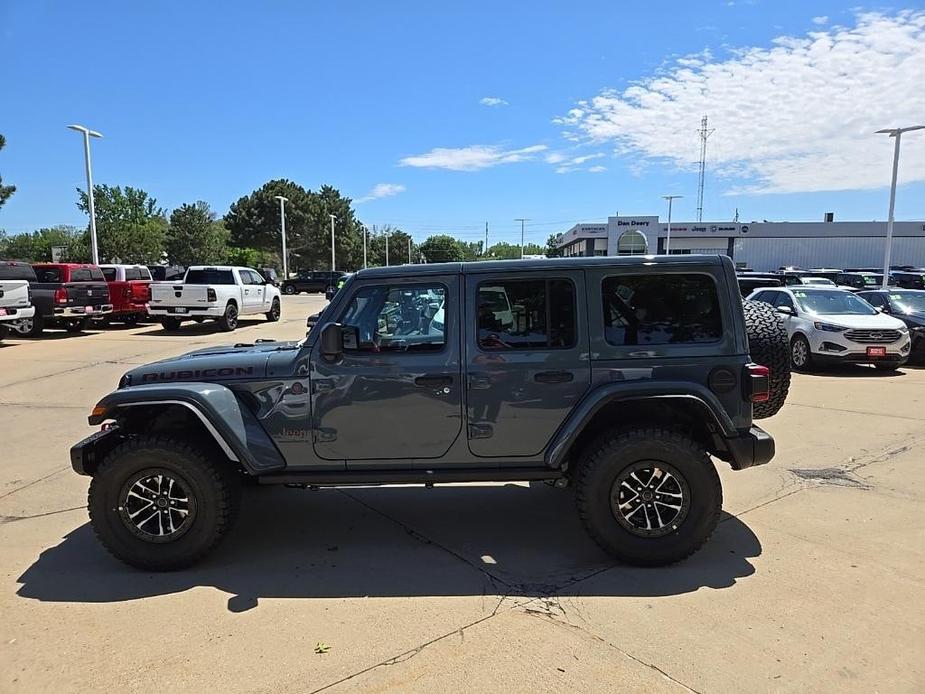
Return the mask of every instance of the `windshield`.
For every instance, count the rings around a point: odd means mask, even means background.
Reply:
[[[235,284],[233,274],[231,270],[208,269],[192,269],[188,271],[184,281],[185,284],[198,285],[231,285]]]
[[[795,290],[793,294],[800,308],[807,313],[825,315],[873,315],[878,313],[870,304],[853,294],[843,290],[823,291],[803,291]]]
[[[925,292],[894,292],[889,294],[890,303],[893,308],[904,314],[915,313],[925,313]]]

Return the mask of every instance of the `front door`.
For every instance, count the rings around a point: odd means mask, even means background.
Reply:
[[[242,313],[252,314],[262,312],[264,301],[265,285],[263,279],[256,272],[249,270],[240,270],[243,287],[243,297],[244,305]]]
[[[591,374],[583,271],[573,270],[556,272],[517,273],[515,280],[509,274],[475,273],[466,276],[467,309],[466,326],[469,449],[475,456],[486,457],[534,456],[540,454],[590,385]]]
[[[435,275],[414,278],[358,281],[351,287],[351,297],[335,321],[357,330],[345,340],[343,360],[333,364],[323,361],[316,351],[311,362],[312,408],[315,452],[323,459],[347,461],[348,468],[381,465],[398,458],[413,468],[415,459],[435,459],[445,454],[462,430],[462,395],[458,306],[461,279],[456,275]]]

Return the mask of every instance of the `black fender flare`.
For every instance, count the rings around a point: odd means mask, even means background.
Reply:
[[[88,419],[89,424],[97,425],[139,406],[182,406],[194,414],[229,459],[240,464],[250,475],[283,470],[286,465],[284,458],[252,412],[239,401],[232,390],[220,384],[210,383],[185,382],[134,386],[114,391],[99,401]]]
[[[547,449],[545,460],[546,466],[561,469],[571,445],[601,408],[614,402],[627,402],[635,400],[679,400],[694,404],[702,410],[706,418],[716,426],[717,433],[726,438],[737,437],[739,433],[715,394],[704,386],[695,383],[663,381],[658,382],[624,383],[610,383],[599,386],[590,391],[573,410],[557,432]]]

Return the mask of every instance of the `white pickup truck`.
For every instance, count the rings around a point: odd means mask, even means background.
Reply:
[[[150,316],[159,320],[166,330],[177,330],[183,321],[192,320],[199,322],[209,319],[217,320],[222,331],[232,331],[237,327],[239,316],[264,314],[269,321],[279,321],[281,310],[279,289],[269,283],[254,269],[234,266],[192,266],[187,269],[182,282],[155,282],[151,284],[151,299],[147,309]]]
[[[36,276],[32,267],[28,263],[12,261],[1,261],[0,266],[0,340],[5,337],[12,323],[33,318],[35,310],[31,303],[30,283],[36,281]]]

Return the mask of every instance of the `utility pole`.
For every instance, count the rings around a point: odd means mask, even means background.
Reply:
[[[332,274],[335,270],[335,247],[334,228],[334,224],[336,217],[334,214],[329,214],[331,222],[331,268]]]
[[[408,244],[407,248],[408,252],[408,264],[412,264],[412,259],[411,255],[412,251],[412,241],[410,235],[408,239]]]
[[[281,195],[276,195],[275,199],[279,200],[280,205],[281,225],[282,249],[282,262],[283,280],[288,279],[288,257],[285,218],[285,203],[289,199]]]
[[[667,233],[665,247],[665,254],[669,255],[669,250],[671,234],[671,228],[672,206],[673,199],[681,198],[681,195],[663,195],[662,198],[668,200],[668,214]]]
[[[486,220],[485,227],[485,241],[482,255],[487,255],[488,251],[489,235],[489,224]]]
[[[882,287],[885,291],[889,284],[894,218],[894,210],[897,182],[901,135],[905,132],[925,129],[925,125],[918,125],[909,127],[884,129],[877,131],[878,134],[887,134],[891,137],[895,138],[892,171],[887,230],[885,249]]]
[[[389,236],[387,230],[384,235],[385,237],[385,265],[389,267]]]
[[[368,229],[364,224],[363,229],[363,268],[365,269],[367,266],[367,245]]]
[[[530,220],[526,218],[518,218],[514,220],[521,222],[521,259],[523,259],[524,253],[524,246],[525,226],[525,222]]]
[[[701,121],[701,127],[698,132],[701,144],[700,154],[699,169],[698,199],[697,210],[697,222],[702,221],[703,203],[703,197],[705,181],[705,168],[707,140],[714,131],[714,129],[708,129],[708,116],[704,115]]]
[[[92,262],[95,266],[99,264],[99,258],[95,215],[94,194],[92,179],[91,161],[90,154],[90,137],[99,138],[103,138],[100,133],[89,129],[81,125],[68,125],[67,127],[83,134],[85,159],[85,165],[87,184],[88,208],[90,223],[90,234],[91,256]]]

